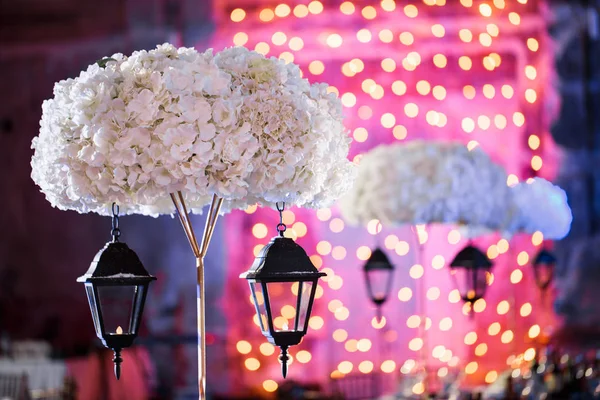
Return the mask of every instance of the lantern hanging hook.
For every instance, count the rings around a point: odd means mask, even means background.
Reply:
[[[121,232],[119,228],[119,215],[120,209],[119,205],[114,202],[113,201],[112,208],[112,227],[111,234],[113,238],[113,242],[118,242],[121,234]]]
[[[285,224],[283,222],[283,212],[285,209],[285,202],[276,202],[276,207],[279,213],[280,220],[278,225],[277,226],[277,230],[280,236],[283,237],[285,232],[287,228]]]

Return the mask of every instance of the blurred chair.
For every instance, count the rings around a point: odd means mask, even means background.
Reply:
[[[336,398],[347,400],[358,400],[375,399],[383,394],[380,378],[378,374],[355,374],[351,375],[345,375],[344,377],[332,379],[330,382],[332,394],[336,396]]]
[[[19,361],[24,360],[46,360],[50,359],[52,348],[50,344],[44,341],[17,341],[13,342],[11,350],[12,354],[12,358]]]
[[[26,373],[20,374],[4,374],[0,373],[0,400],[31,400],[28,386],[28,378]]]

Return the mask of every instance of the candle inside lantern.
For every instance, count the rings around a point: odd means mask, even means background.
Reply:
[[[116,330],[116,334],[118,335],[122,335],[123,333],[123,328],[122,330],[121,326],[118,326]]]
[[[289,330],[289,327],[287,322],[283,324],[282,329],[282,330],[287,331]]]

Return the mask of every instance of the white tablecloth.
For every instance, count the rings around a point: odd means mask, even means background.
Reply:
[[[63,382],[66,372],[66,367],[65,363],[60,361],[38,360],[17,361],[5,360],[0,360],[0,374],[21,374],[26,373],[28,377],[28,385],[30,390],[44,390],[60,388],[63,386]]]

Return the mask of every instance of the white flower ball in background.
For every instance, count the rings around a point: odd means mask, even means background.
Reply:
[[[510,194],[509,189],[506,185],[506,174],[501,167],[493,163],[485,153],[477,148],[470,151],[462,144],[416,140],[405,144],[380,145],[363,156],[358,171],[358,176],[353,189],[341,200],[341,209],[344,216],[352,223],[365,223],[376,218],[384,224],[406,224],[453,223],[489,229],[500,229],[506,222],[506,214],[504,210],[507,206]]]
[[[537,231],[541,232],[545,239],[559,240],[567,236],[570,230],[573,217],[572,213],[567,201],[566,193],[561,188],[542,178],[534,178],[518,184],[511,188],[515,208],[518,212],[515,218],[514,225],[516,230],[531,234]]]

